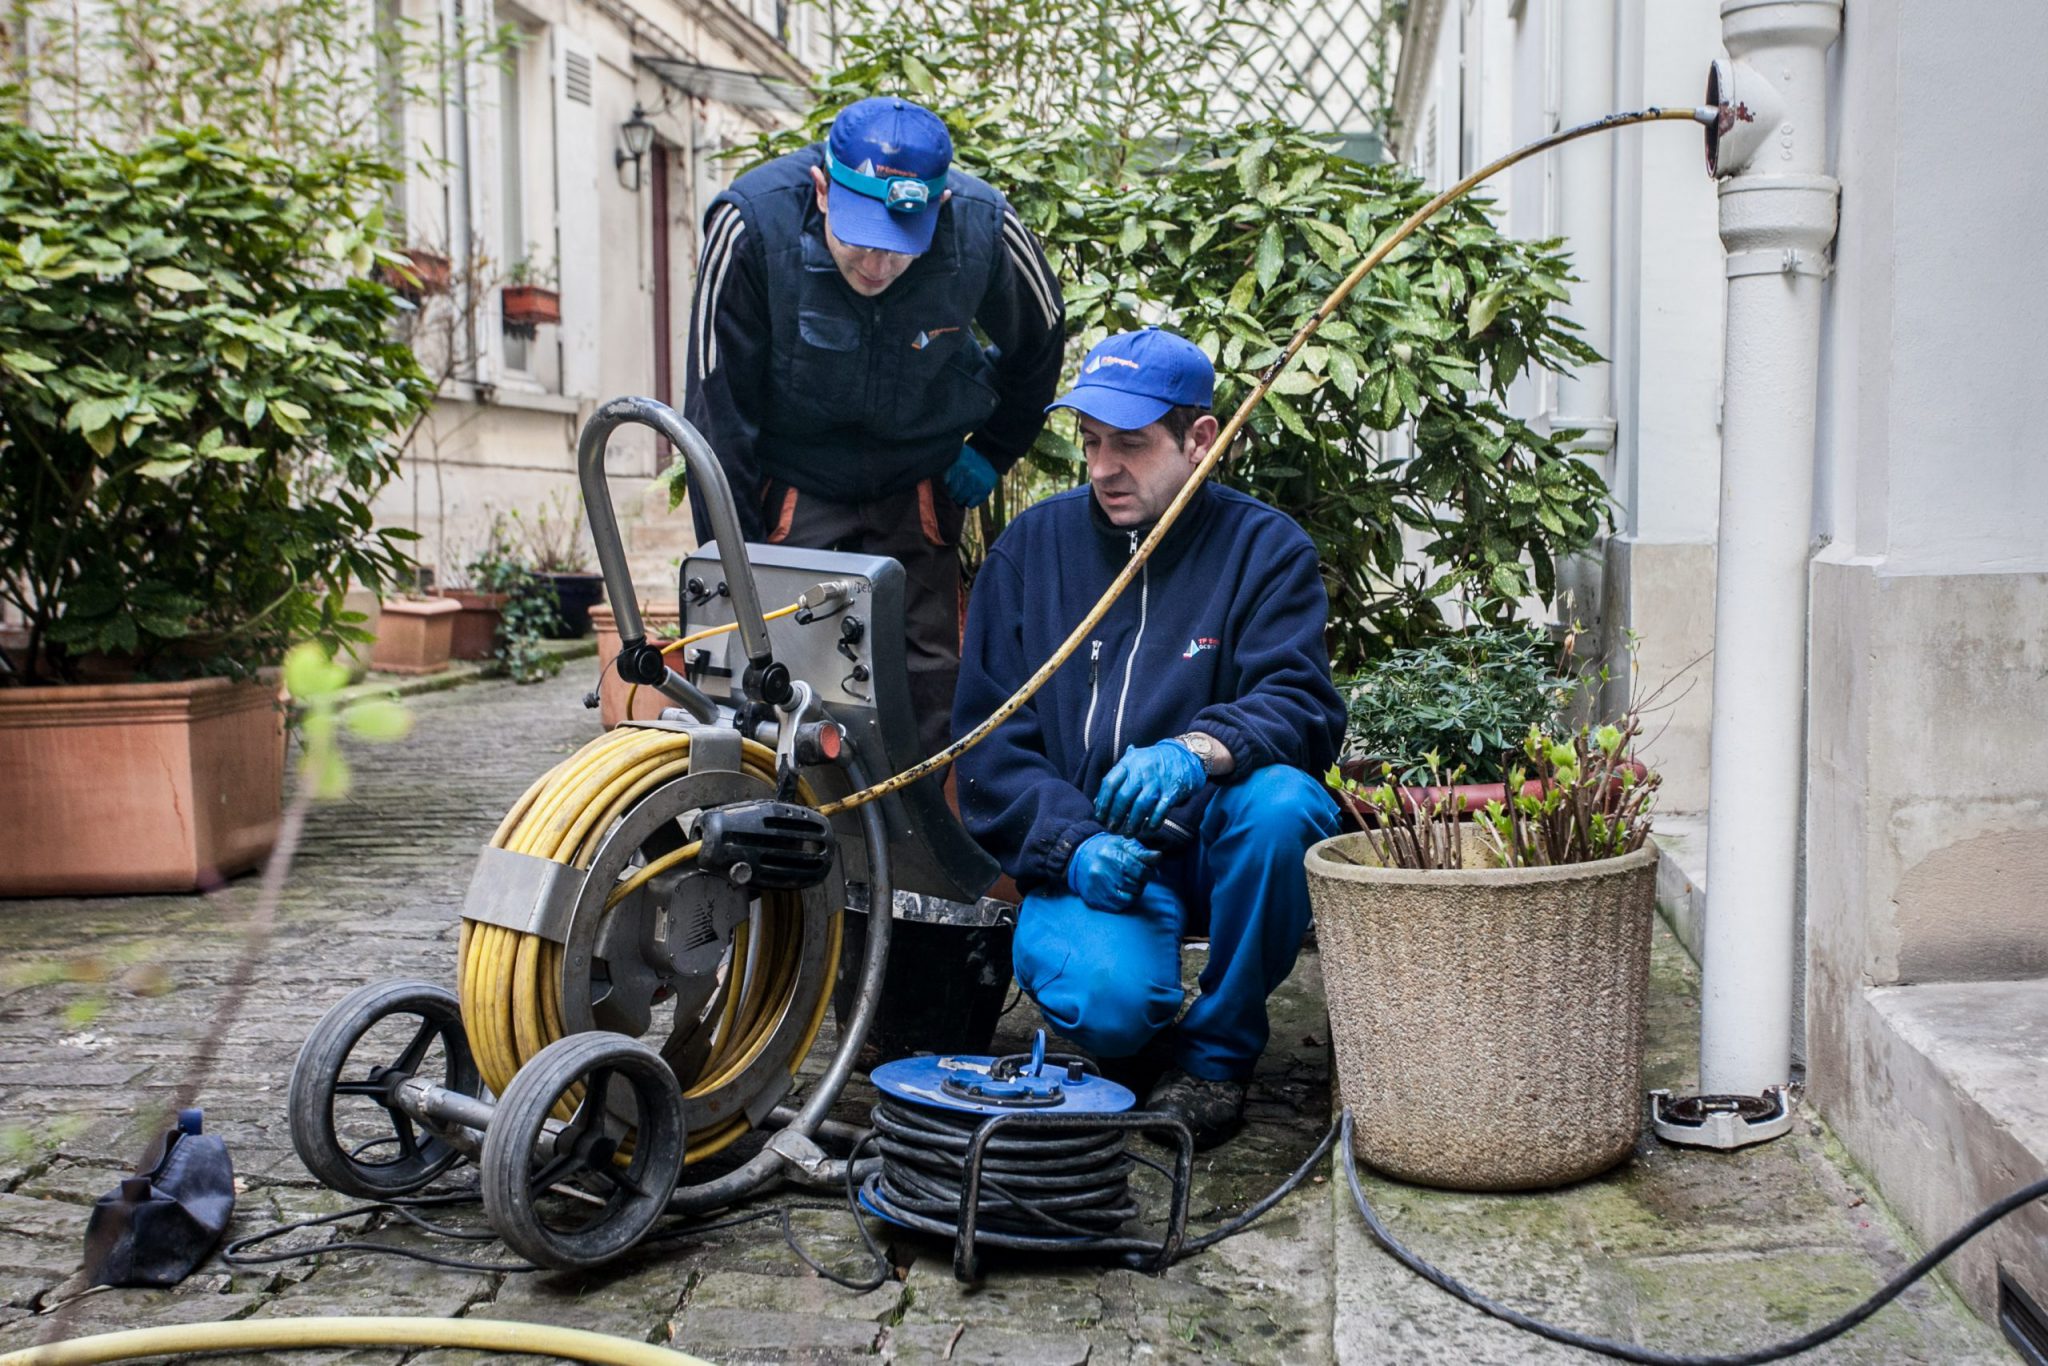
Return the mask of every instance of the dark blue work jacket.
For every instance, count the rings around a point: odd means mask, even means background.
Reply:
[[[1285,514],[1243,493],[1206,483],[1115,605],[1040,693],[956,763],[961,813],[971,833],[1025,889],[1062,879],[1073,849],[1103,828],[1093,817],[1092,800],[1107,772],[1126,750],[1198,729],[1230,750],[1236,766],[1226,783],[1268,764],[1288,764],[1320,777],[1338,755],[1347,716],[1331,680],[1324,638],[1328,602],[1311,538]],[[1111,526],[1086,487],[1041,501],[1014,520],[994,546],[974,584],[954,711],[956,736],[985,720],[1052,653],[1123,568],[1145,533]]]
[[[879,296],[864,298],[845,283],[828,250],[809,169],[823,166],[821,143],[741,175],[707,213],[690,340],[685,415],[709,440],[733,484],[748,540],[766,539],[762,513],[775,483],[839,503],[885,498],[945,472],[968,442],[1000,472],[1022,457],[1044,424],[1044,407],[1056,393],[1064,338],[1061,294],[1038,246],[998,190],[955,168],[931,247]]]

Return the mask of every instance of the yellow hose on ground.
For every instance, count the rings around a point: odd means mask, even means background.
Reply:
[[[621,727],[594,740],[550,770],[524,793],[493,834],[492,845],[586,869],[608,830],[651,790],[688,772],[690,736],[674,731]],[[459,943],[458,988],[464,1027],[484,1082],[495,1092],[502,1093],[522,1065],[565,1033],[561,1007],[562,945],[501,926],[465,919]],[[731,1082],[756,1060],[789,1012],[802,1011],[808,1025],[790,1065],[794,1076],[822,1027],[833,975],[816,984],[815,999],[800,1000],[803,908],[800,894],[773,890],[762,895],[758,927],[760,943],[749,964],[750,930],[743,925],[734,937],[711,1047],[698,1076],[679,1078],[687,1099],[707,1094]],[[694,842],[648,863],[607,894],[610,907],[665,870],[695,858],[701,846]],[[721,1150],[747,1131],[746,1118],[738,1115],[703,1133],[690,1135],[685,1161],[694,1162]],[[774,753],[748,739],[741,744],[743,769],[770,787],[776,782]],[[837,914],[830,920],[825,961],[837,963],[844,918]],[[557,1108],[558,1117],[568,1120],[581,1096],[573,1087]],[[799,783],[798,800],[816,805],[809,786]]]
[[[165,1326],[112,1332],[18,1350],[0,1356],[0,1366],[74,1366],[177,1354],[367,1346],[391,1346],[464,1349],[511,1354],[533,1354],[611,1366],[711,1366],[700,1358],[645,1343],[582,1330],[535,1323],[474,1319],[315,1316]]]

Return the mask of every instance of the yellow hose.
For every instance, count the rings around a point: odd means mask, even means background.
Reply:
[[[710,1366],[702,1359],[642,1342],[545,1324],[476,1319],[314,1316],[166,1326],[112,1332],[18,1350],[0,1356],[0,1366],[71,1366],[191,1353],[376,1346],[465,1349],[508,1354],[533,1354],[613,1366]]]
[[[646,793],[688,771],[689,735],[672,731],[621,727],[590,742],[544,775],[523,794],[493,835],[492,845],[586,869],[606,834]],[[466,1032],[483,1081],[501,1095],[521,1066],[565,1033],[561,1008],[562,945],[501,926],[464,920],[459,945],[458,992]],[[821,1031],[833,974],[816,984],[815,999],[800,999],[803,909],[799,893],[772,890],[761,895],[760,946],[748,971],[749,930],[743,926],[734,936],[714,1040],[697,1076],[679,1078],[685,1096],[694,1099],[729,1083],[757,1059],[781,1021],[800,1011],[808,1025],[789,1067],[793,1076]],[[607,893],[608,908],[663,871],[695,858],[701,846],[694,842],[650,862]],[[690,1137],[685,1160],[692,1163],[719,1151],[747,1131],[743,1114]],[[774,753],[748,739],[742,743],[743,770],[771,787],[776,781]],[[837,964],[844,914],[834,914],[829,923],[825,961]],[[573,1087],[556,1111],[566,1121],[581,1097]],[[798,799],[815,806],[815,795],[800,781]]]

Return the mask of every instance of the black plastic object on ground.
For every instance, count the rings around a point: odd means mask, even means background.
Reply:
[[[865,1071],[882,1062],[921,1053],[988,1053],[1011,984],[1011,947],[1015,927],[1006,923],[983,926],[949,925],[900,918],[896,921],[880,1001],[859,1065]],[[841,1021],[850,1017],[860,962],[865,951],[866,915],[847,915],[834,1010]]]
[[[195,1108],[180,1111],[177,1128],[164,1135],[162,1150],[154,1163],[96,1201],[85,1234],[85,1269],[93,1284],[119,1286],[172,1286],[183,1280],[205,1260],[225,1232],[235,1205],[233,1166],[223,1139],[202,1133],[202,1112]]]
[[[550,580],[556,596],[557,610],[555,627],[547,633],[555,639],[577,639],[591,631],[590,608],[605,598],[605,584],[601,575],[594,573],[553,573],[543,576]]]

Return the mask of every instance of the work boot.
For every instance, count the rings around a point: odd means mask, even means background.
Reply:
[[[1171,1029],[1156,1033],[1135,1055],[1119,1058],[1100,1058],[1095,1060],[1100,1075],[1127,1088],[1137,1097],[1145,1096],[1159,1081],[1171,1064],[1173,1052],[1173,1038]]]
[[[1146,1108],[1176,1118],[1188,1128],[1197,1151],[1205,1151],[1224,1142],[1241,1127],[1247,1087],[1244,1082],[1194,1077],[1177,1067],[1169,1070],[1148,1095]],[[1166,1131],[1150,1131],[1156,1141],[1172,1142]]]

